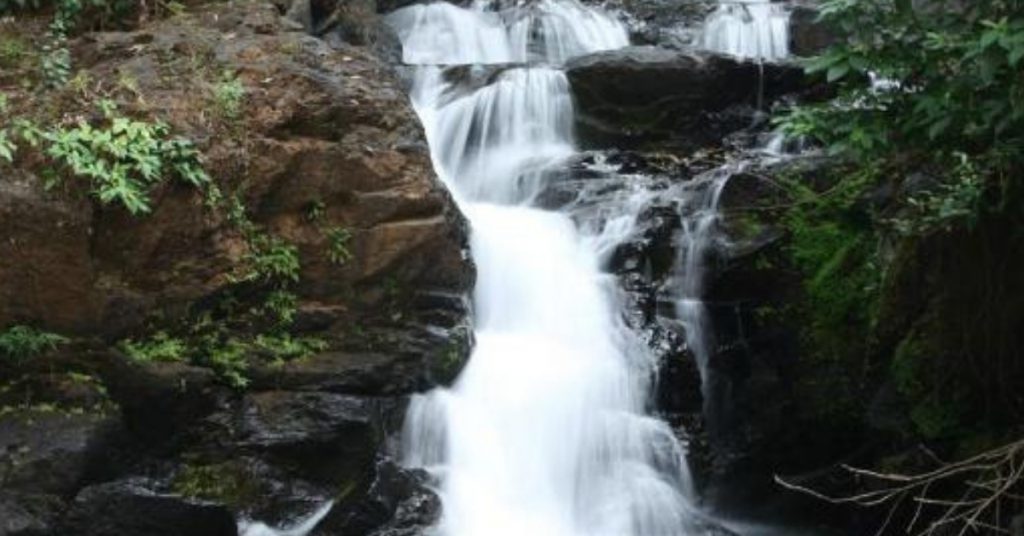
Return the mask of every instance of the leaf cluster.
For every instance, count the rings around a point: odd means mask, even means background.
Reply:
[[[978,192],[996,192],[1002,197],[995,205],[1002,209],[1019,186],[1016,172],[1024,161],[1024,0],[983,0],[972,2],[941,0],[918,2],[907,0],[828,0],[821,5],[821,17],[842,39],[820,55],[806,61],[807,72],[820,75],[836,89],[836,97],[825,102],[796,107],[778,121],[788,134],[811,138],[825,145],[829,153],[865,163],[904,169],[935,169],[942,186],[916,201],[910,213],[934,220],[937,225],[904,224],[902,229],[929,232],[955,221],[970,222],[970,210],[977,207]]]
[[[61,344],[67,342],[66,338],[60,335],[43,331],[28,326],[16,325],[0,333],[0,356],[19,361],[30,358],[47,351],[51,351]]]
[[[150,194],[155,187],[170,178],[198,188],[204,188],[210,184],[210,178],[203,168],[198,150],[189,140],[171,136],[170,129],[166,124],[132,119],[119,114],[112,103],[104,101],[101,106],[104,112],[102,120],[90,122],[83,119],[73,126],[55,126],[44,129],[24,120],[15,120],[11,128],[0,129],[0,159],[11,161],[17,148],[16,139],[28,146],[42,146],[45,154],[73,176],[90,182],[93,193],[101,203],[120,205],[134,215],[149,213],[152,208]]]

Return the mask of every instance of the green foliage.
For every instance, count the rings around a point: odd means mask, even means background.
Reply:
[[[252,270],[246,279],[255,280],[282,286],[299,281],[301,265],[297,247],[276,236],[261,233],[252,236],[249,242],[248,263]]]
[[[307,205],[306,210],[306,218],[309,223],[318,223],[322,221],[325,214],[326,206],[324,202],[320,200],[314,200]]]
[[[67,46],[68,34],[75,24],[82,7],[80,0],[58,0],[56,4],[53,20],[49,26],[48,42],[43,46],[40,67],[42,79],[48,87],[55,88],[65,85],[70,77],[72,69],[72,61],[70,52]]]
[[[31,55],[28,44],[19,37],[0,34],[0,68],[7,69],[15,69],[20,67],[25,60]]]
[[[249,381],[245,374],[249,364],[246,356],[250,349],[248,345],[236,338],[219,333],[214,333],[201,338],[197,347],[198,352],[196,358],[197,364],[211,368],[229,385],[237,389],[241,389],[247,386]]]
[[[983,209],[984,191],[983,180],[972,161],[965,154],[957,153],[961,163],[950,172],[948,181],[939,185],[933,190],[908,197],[904,214],[889,221],[895,230],[904,236],[925,235],[938,230],[952,231],[954,227],[964,225],[973,229]]]
[[[294,317],[297,311],[297,305],[298,299],[296,295],[286,290],[277,289],[271,292],[267,295],[262,307],[263,314],[275,320],[278,325],[283,326],[289,325],[294,321]]]
[[[846,360],[861,354],[863,367],[842,366],[842,373],[880,367],[877,358],[892,355],[891,366],[868,375],[887,374],[902,394],[917,432],[927,438],[948,437],[991,410],[977,402],[986,398],[979,390],[1003,390],[1003,378],[989,380],[987,370],[998,367],[993,352],[978,351],[1018,317],[973,296],[999,296],[1000,289],[987,287],[966,297],[941,287],[974,288],[975,281],[963,281],[964,273],[995,286],[1014,263],[1011,250],[1024,207],[1024,0],[935,1],[889,0],[826,0],[819,5],[823,21],[833,27],[837,43],[806,63],[806,69],[831,87],[833,97],[823,102],[797,106],[777,121],[787,134],[807,137],[823,145],[844,167],[825,192],[805,192],[786,220],[793,238],[792,258],[805,275],[807,338],[821,354]],[[959,272],[935,268],[974,250],[978,269]],[[894,260],[886,266],[902,275],[888,280],[878,261],[879,243]],[[903,297],[899,288],[911,282],[928,296]],[[903,274],[907,259],[918,259],[933,265]],[[920,322],[926,305],[936,318],[907,332],[910,322]],[[971,339],[951,335],[959,324],[970,325]],[[992,233],[992,244],[976,249],[971,244]],[[879,313],[893,325],[876,321]]]
[[[44,352],[53,350],[60,345],[67,342],[66,337],[25,326],[20,325],[11,327],[0,333],[0,356],[15,360],[24,360],[38,355]]]
[[[782,179],[782,183],[788,186],[796,202],[783,221],[790,233],[790,255],[794,265],[802,272],[808,310],[804,322],[807,327],[807,338],[813,346],[817,357],[842,361],[863,357],[865,334],[869,332],[873,323],[881,275],[876,262],[877,241],[870,217],[857,205],[863,184],[872,181],[870,172],[838,181],[829,191],[819,193],[796,180]]]
[[[325,230],[328,241],[328,250],[327,255],[333,264],[341,265],[352,259],[352,254],[349,249],[349,245],[352,238],[352,234],[348,229],[341,227],[331,227]]]
[[[824,103],[797,107],[779,121],[790,135],[806,136],[824,143],[831,153],[862,161],[891,164],[895,173],[909,169],[929,169],[942,185],[925,196],[916,198],[899,230],[910,233],[929,233],[972,221],[979,210],[1014,208],[1020,192],[1019,170],[1024,160],[1024,51],[1024,0],[987,0],[976,2],[937,1],[920,4],[906,0],[829,0],[820,5],[823,20],[833,26],[841,39],[824,53],[806,62],[809,73],[818,73],[837,88],[837,97]],[[986,193],[1000,196],[1000,202],[985,204],[979,202]],[[869,78],[882,82],[869,85]]]
[[[149,192],[169,176],[196,187],[203,187],[211,181],[202,167],[198,152],[188,140],[171,138],[168,125],[134,120],[118,115],[111,104],[107,101],[103,121],[95,126],[82,120],[74,127],[59,127],[42,132],[42,137],[48,144],[45,153],[71,171],[75,176],[89,180],[98,199],[105,204],[119,204],[133,214],[148,213],[151,209]]]
[[[214,86],[212,90],[212,101],[214,105],[214,109],[218,116],[226,120],[232,121],[238,119],[241,111],[243,102],[245,95],[245,89],[240,80],[232,72],[225,72],[220,80]]]
[[[961,427],[968,405],[962,388],[957,382],[946,382],[942,386],[931,380],[938,374],[929,367],[940,353],[920,340],[918,334],[913,333],[902,341],[896,350],[890,369],[890,375],[899,391],[910,405],[909,416],[916,429],[923,437],[931,439],[948,437],[962,431]]]
[[[5,160],[12,163],[14,152],[18,148],[13,140],[13,135],[8,127],[5,125],[0,128],[0,160]],[[0,93],[0,115],[6,116],[8,107],[6,95]]]
[[[314,337],[295,337],[287,333],[280,334],[262,334],[257,336],[254,342],[254,347],[269,356],[271,362],[278,363],[306,358],[318,352],[326,350],[328,346],[326,342]]]
[[[216,464],[188,464],[172,479],[171,489],[174,493],[186,497],[220,502],[232,506],[237,506],[252,498],[259,497],[260,491],[258,483],[251,479],[241,465],[230,461]]]
[[[164,332],[159,332],[147,339],[137,341],[129,339],[120,342],[118,346],[130,359],[139,362],[179,362],[186,361],[188,349],[186,342],[180,338],[172,337]]]

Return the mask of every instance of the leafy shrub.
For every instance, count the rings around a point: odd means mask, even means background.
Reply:
[[[298,298],[295,294],[286,290],[277,289],[268,294],[261,309],[263,314],[275,320],[278,325],[283,326],[290,325],[294,320],[297,309]]]
[[[352,254],[349,249],[349,244],[353,235],[348,229],[341,227],[331,227],[326,230],[326,234],[328,241],[328,257],[332,263],[341,265],[352,259]]]
[[[247,258],[252,270],[247,279],[255,280],[282,285],[299,281],[301,265],[299,259],[297,247],[278,237],[266,234],[257,234],[249,240],[250,249]]]
[[[12,133],[8,127],[5,125],[0,127],[0,160],[5,160],[9,162],[13,161],[14,151],[18,148],[14,142]],[[8,106],[6,95],[0,94],[0,115],[6,115]]]
[[[0,68],[7,69],[14,69],[20,67],[25,59],[31,55],[27,44],[21,39],[17,37],[0,34]]]
[[[250,350],[249,346],[235,337],[227,336],[222,333],[212,333],[200,339],[197,345],[197,353],[196,360],[197,364],[211,368],[229,385],[237,389],[241,389],[247,386],[250,380],[244,375],[249,366],[247,355]]]
[[[1018,170],[1024,161],[1024,79],[1019,75],[1024,67],[1024,0],[988,0],[976,2],[939,1],[920,3],[904,0],[831,0],[821,3],[822,17],[842,39],[806,65],[809,72],[822,74],[837,90],[837,97],[823,103],[800,106],[781,119],[782,127],[792,135],[808,136],[825,144],[831,153],[890,170],[889,180],[909,169],[926,170],[937,178],[941,186],[915,201],[900,230],[923,234],[971,223],[979,210],[1000,210],[1017,205],[1022,194]],[[978,202],[985,193],[995,200],[989,203]]]
[[[228,120],[234,120],[239,117],[245,93],[245,89],[240,80],[232,72],[225,72],[220,81],[215,84],[213,88],[212,93],[214,109],[219,117]]]
[[[19,325],[10,328],[0,333],[0,355],[13,360],[24,360],[54,349],[68,340],[64,337],[59,335],[38,330],[28,326]]]
[[[312,337],[294,337],[286,332],[279,334],[262,334],[256,337],[254,344],[255,348],[267,354],[273,362],[278,363],[306,358],[320,351],[326,350],[328,346],[325,341]]]
[[[196,187],[203,187],[211,181],[201,165],[198,152],[189,140],[170,138],[168,125],[160,122],[152,123],[134,120],[119,115],[108,105],[103,123],[98,128],[84,121],[71,128],[61,127],[42,132],[42,137],[48,144],[45,153],[60,163],[76,176],[89,180],[98,199],[105,204],[117,203],[133,214],[148,213],[151,209],[149,194],[152,188],[169,176]]]
[[[117,346],[131,359],[138,362],[178,362],[187,360],[188,347],[184,340],[170,336],[164,332],[158,332],[148,339],[137,341],[129,339],[123,341]]]

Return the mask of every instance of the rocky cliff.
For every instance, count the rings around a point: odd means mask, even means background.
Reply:
[[[421,129],[390,63],[395,50],[372,10],[368,15],[319,2],[284,6],[257,1],[189,4],[182,12],[130,19],[122,31],[94,31],[86,25],[69,42],[75,75],[64,88],[38,92],[30,70],[6,70],[0,79],[10,116],[42,125],[100,124],[97,103],[111,101],[122,116],[166,124],[174,134],[193,141],[219,197],[179,184],[159,184],[150,191],[151,211],[140,216],[96,199],[89,185],[25,142],[10,163],[0,160],[0,326],[25,325],[69,339],[57,351],[0,360],[0,534],[235,534],[235,516],[283,524],[335,501],[324,527],[332,533],[365,533],[392,520],[399,502],[418,493],[417,478],[389,466],[385,438],[399,426],[404,397],[452,379],[469,350],[466,297],[475,273],[466,253],[466,224],[433,173]],[[35,43],[42,38],[32,33],[50,15],[25,13],[0,22],[4,43]],[[288,270],[282,279],[250,275],[277,257]],[[274,296],[285,296],[286,322],[263,313]],[[160,358],[144,359],[154,341],[172,341]],[[295,360],[288,344],[313,340]]]

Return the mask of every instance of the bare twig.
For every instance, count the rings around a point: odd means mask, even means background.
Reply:
[[[865,507],[873,507],[890,504],[890,508],[878,534],[882,533],[890,524],[900,506],[909,498],[914,508],[912,516],[905,526],[905,533],[920,536],[939,536],[956,527],[960,536],[981,531],[996,534],[1011,534],[1010,529],[1001,525],[1009,521],[1002,515],[1005,506],[1016,503],[1018,510],[1024,502],[1024,495],[1020,494],[1019,487],[1024,486],[1024,438],[1017,441],[958,462],[946,463],[931,471],[914,475],[874,471],[845,465],[840,466],[849,474],[879,483],[882,488],[847,496],[831,496],[808,487],[791,483],[776,475],[775,481],[786,489],[805,494],[833,504],[847,504]],[[956,485],[963,487],[963,493],[956,499],[938,495],[934,489]],[[940,509],[920,531],[914,531],[923,521],[925,507]],[[932,460],[940,461],[934,453],[926,451]]]

